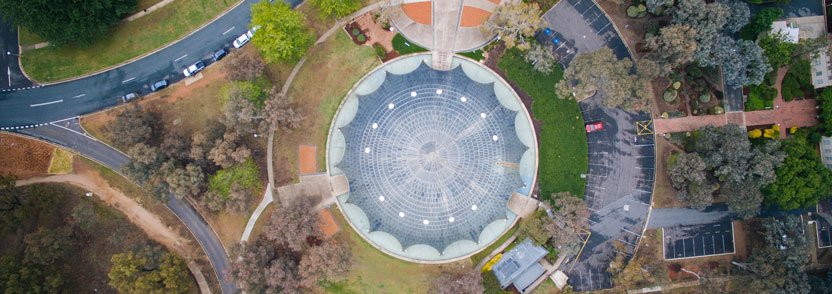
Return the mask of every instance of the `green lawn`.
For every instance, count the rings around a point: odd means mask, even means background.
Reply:
[[[239,1],[233,0],[192,0],[190,1],[175,1],[151,13],[132,22],[119,24],[111,30],[107,36],[103,36],[91,46],[83,48],[71,47],[65,47],[59,48],[49,47],[25,52],[22,56],[21,63],[28,76],[37,81],[42,82],[55,81],[91,73],[126,61],[161,47],[188,34],[226,10]]]
[[[334,238],[350,249],[353,257],[352,267],[345,281],[329,285],[325,289],[325,293],[427,293],[431,285],[431,281],[440,275],[442,266],[438,265],[420,264],[408,262],[397,259],[382,252],[368,243],[351,228],[334,204],[331,211],[341,229]],[[444,266],[462,267],[459,263],[444,264]]]
[[[22,48],[23,47],[40,43],[45,42],[47,41],[45,40],[24,28],[23,27],[19,27],[19,32],[18,30],[19,38],[19,44]]]
[[[480,61],[484,59],[485,59],[484,53],[482,49],[480,49],[473,51],[469,52],[465,52],[457,53],[458,54],[475,60]]]
[[[396,51],[401,55],[405,55],[413,53],[421,52],[425,52],[429,51],[411,42],[404,38],[401,34],[396,34],[392,40],[392,45],[395,51]]]
[[[538,178],[540,190],[540,194],[544,199],[551,200],[551,193],[567,191],[579,197],[583,198],[586,181],[579,176],[587,172],[588,162],[587,140],[582,115],[577,102],[573,100],[558,99],[554,91],[554,86],[562,77],[562,70],[557,66],[551,74],[544,74],[533,70],[532,65],[526,62],[517,50],[508,50],[499,61],[498,66],[505,71],[506,77],[534,99],[532,109],[533,117],[543,122],[539,136],[539,163]]]

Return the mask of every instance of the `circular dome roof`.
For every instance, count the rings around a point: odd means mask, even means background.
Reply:
[[[435,70],[423,62],[425,55],[395,60],[375,71],[359,83],[338,114],[333,132],[344,148],[333,148],[344,152],[330,158],[332,175],[343,172],[349,182],[350,192],[339,199],[349,220],[372,242],[389,253],[421,261],[441,261],[471,254],[484,247],[510,227],[516,217],[506,206],[510,196],[517,191],[527,195],[535,174],[524,177],[521,172],[525,154],[525,165],[536,165],[535,146],[528,116],[513,91],[506,91],[504,83],[478,64],[458,58],[453,60],[467,69],[474,68],[475,75],[482,79],[487,72],[493,80],[489,82],[476,82],[460,65],[449,71]],[[519,138],[518,129],[532,141]]]

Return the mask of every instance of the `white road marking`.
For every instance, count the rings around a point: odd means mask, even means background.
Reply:
[[[72,97],[73,98],[79,98],[84,96],[87,94],[81,94],[77,95]]]
[[[131,77],[133,78],[130,78],[126,80],[122,81],[122,83],[126,83],[131,81],[135,79],[135,77]]]
[[[11,82],[10,67],[7,67],[7,68],[8,84],[10,88],[11,86]]]
[[[233,26],[227,30],[226,31],[221,34],[224,35],[228,33],[236,27]]]
[[[174,62],[177,62],[186,57],[187,57],[187,54],[184,55],[174,60]]]
[[[37,104],[33,104],[29,106],[31,107],[35,107],[47,105],[58,103],[64,102],[63,101],[63,99],[59,99],[61,100],[57,100],[49,102]]]

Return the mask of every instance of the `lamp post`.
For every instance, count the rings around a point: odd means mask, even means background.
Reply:
[[[6,51],[6,55],[13,55],[19,57],[21,56],[18,54],[13,53],[9,51]]]

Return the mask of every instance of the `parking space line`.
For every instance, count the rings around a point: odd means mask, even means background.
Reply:
[[[177,62],[181,60],[182,59],[183,59],[189,55],[186,54],[174,60],[174,62]]]
[[[135,79],[135,77],[131,77],[133,78],[130,78],[126,80],[122,81],[122,83],[126,83],[131,81]]]
[[[232,26],[232,27],[223,32],[222,35],[225,35],[226,34],[235,28],[235,26]]]
[[[72,97],[73,98],[79,98],[84,96],[87,94],[81,94],[77,95]]]
[[[30,107],[36,107],[53,104],[58,103],[64,102],[63,101],[63,99],[59,99],[61,100],[57,100],[43,103],[35,104],[31,104]]]

